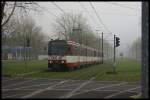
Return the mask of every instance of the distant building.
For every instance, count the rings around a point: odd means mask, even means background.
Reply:
[[[2,58],[1,56],[2,60],[23,60],[25,58],[29,59],[29,53],[27,52],[31,51],[32,48],[31,47],[27,47],[25,48],[20,46],[16,47],[12,47],[14,48],[7,46],[2,46]],[[25,49],[27,53],[25,57]]]

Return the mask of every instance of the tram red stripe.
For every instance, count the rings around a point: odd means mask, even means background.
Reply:
[[[80,65],[89,64],[93,64],[99,62],[97,61],[89,61],[87,62],[80,62],[70,63],[66,63],[67,67],[76,67]]]

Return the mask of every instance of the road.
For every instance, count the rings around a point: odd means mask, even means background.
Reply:
[[[85,80],[69,80],[57,79],[39,78],[14,78],[2,77],[2,98],[130,98],[135,95],[139,94],[141,90],[140,83],[128,82],[119,82],[103,81]]]

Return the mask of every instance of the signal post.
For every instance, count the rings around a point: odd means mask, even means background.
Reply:
[[[114,36],[114,58],[113,69],[113,73],[116,73],[116,62],[115,58],[116,52],[116,47],[120,46],[120,38],[118,36],[117,38],[115,34]]]

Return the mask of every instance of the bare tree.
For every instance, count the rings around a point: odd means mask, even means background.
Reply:
[[[26,13],[31,10],[38,11],[40,11],[38,7],[40,6],[36,3],[34,2],[15,2],[17,1],[11,2],[1,1],[1,13],[2,13],[1,17],[1,21],[2,33],[4,29],[3,28],[10,20],[14,14],[16,10],[18,10],[22,11]]]
[[[67,13],[63,13],[60,17],[56,18],[55,22],[57,22],[53,25],[55,30],[55,31],[59,36],[60,37],[64,38],[66,40],[72,40],[77,42],[80,42],[81,40],[82,40],[82,44],[83,43],[85,43],[85,38],[84,38],[81,37],[84,37],[89,34],[92,34],[92,32],[89,25],[87,23],[86,17],[85,19],[82,15],[82,14]],[[78,40],[80,39],[78,38],[83,38],[81,39],[80,40],[80,41]],[[77,31],[72,31],[75,29]]]
[[[77,27],[79,23],[79,22],[78,18],[79,20],[78,16],[80,16],[72,13],[63,13],[60,17],[56,18],[54,25],[53,25],[56,32],[59,36],[65,38],[66,39],[70,39],[71,37],[72,32],[73,28]],[[83,19],[82,17],[81,19]]]
[[[132,58],[137,59],[141,59],[141,38],[140,37],[138,38],[132,43],[129,51],[131,54]]]
[[[55,22],[53,26],[55,30],[55,31],[59,36],[60,37],[66,40],[70,40],[83,44],[87,45],[91,47],[96,48],[99,50],[101,50],[101,41],[102,39],[98,37],[100,36],[95,35],[90,26],[87,22],[87,19],[86,18],[82,16],[82,14],[67,13],[63,13],[60,17],[56,18]],[[105,44],[108,44],[108,42],[106,41],[104,41]],[[110,45],[106,45],[109,47],[107,48],[111,48],[111,46]],[[110,52],[110,51],[111,50],[107,51]]]
[[[41,29],[41,27],[37,26],[36,25],[33,19],[29,16],[27,17],[18,19],[14,19],[14,21],[16,24],[15,23],[15,28],[13,32],[12,33],[8,35],[6,45],[10,46],[11,47],[17,47],[19,46],[24,47],[28,46],[32,48],[32,52],[35,57],[37,57],[38,53],[40,53],[40,50],[44,48],[45,44],[46,44],[44,39],[45,39],[46,36],[44,34]]]

